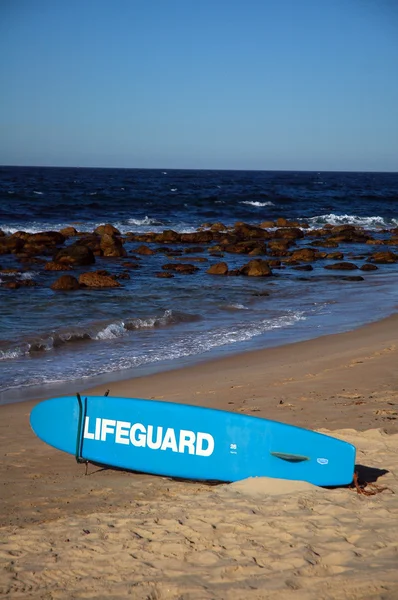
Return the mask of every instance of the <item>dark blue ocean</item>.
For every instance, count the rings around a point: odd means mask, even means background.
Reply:
[[[226,260],[231,268],[247,262],[247,256],[229,255],[222,259],[212,257],[204,246],[196,256],[206,257],[206,262],[194,262],[200,269],[193,275],[178,275],[170,279],[159,279],[155,275],[167,261],[162,253],[141,257],[140,265],[119,288],[102,290],[82,290],[66,293],[51,291],[50,284],[61,274],[47,271],[35,264],[21,264],[13,254],[0,254],[0,403],[32,397],[39,394],[73,393],[98,382],[132,377],[233,353],[278,345],[354,328],[394,313],[398,304],[398,265],[380,265],[377,271],[361,272],[364,281],[348,281],[337,272],[324,270],[325,262],[317,261],[312,272],[301,272],[288,267],[277,269],[270,278],[218,277],[206,274],[207,267],[220,260]],[[308,223],[310,228],[320,228],[326,223],[359,225],[382,239],[384,232],[398,226],[398,173],[276,172],[0,167],[0,229],[7,234],[18,231],[37,232],[72,226],[81,231],[91,232],[100,224],[111,223],[123,233],[172,230],[191,233],[204,224],[220,222],[229,227],[239,221],[256,224],[281,217]],[[340,245],[345,259],[361,264],[374,249],[364,244]],[[34,280],[35,286],[11,290],[1,286],[9,277],[7,269],[18,268],[18,278]],[[121,259],[98,258],[92,269],[105,269],[117,275],[123,268]],[[124,245],[131,256],[140,244],[132,242]],[[91,270],[81,266],[76,272]]]

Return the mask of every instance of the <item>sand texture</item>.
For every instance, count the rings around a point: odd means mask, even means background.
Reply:
[[[217,486],[89,466],[88,474],[72,457],[49,447],[34,436],[29,427],[29,415],[34,402],[23,402],[0,407],[0,596],[16,599],[132,598],[139,600],[235,600],[246,599],[309,600],[398,600],[398,515],[397,350],[394,341],[397,324],[396,318],[354,332],[213,362],[192,368],[104,386],[95,390],[101,394],[109,386],[113,395],[152,397],[216,407],[279,420],[322,431],[352,443],[357,447],[357,469],[360,479],[386,489],[374,495],[358,494],[355,488],[322,489],[303,482],[290,482],[261,478]],[[376,491],[368,485],[364,491]]]
[[[335,434],[358,446],[358,463],[380,470],[382,483],[389,488],[374,496],[359,495],[353,488],[323,489],[301,482],[289,482],[262,478],[215,486],[151,478],[152,497],[140,497],[141,486],[129,484],[136,477],[130,473],[125,477],[124,506],[107,506],[106,498],[109,490],[105,487],[87,493],[100,494],[105,501],[103,509],[87,514],[71,514],[19,526],[3,526],[0,535],[0,593],[13,598],[70,599],[74,598],[227,599],[244,598],[313,599],[326,598],[345,599],[398,598],[398,492],[398,465],[398,434],[388,435],[381,430],[371,430],[361,433],[343,429]],[[80,479],[85,486],[95,474]]]

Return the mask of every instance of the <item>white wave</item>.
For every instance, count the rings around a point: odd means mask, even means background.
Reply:
[[[338,215],[331,213],[328,214],[320,215],[307,219],[308,223],[314,227],[318,227],[328,223],[332,225],[342,225],[347,224],[359,226],[371,229],[376,229],[393,227],[397,227],[398,219],[391,219],[391,221],[386,221],[382,216],[373,216],[365,217],[354,215],[345,214],[343,215]]]
[[[245,305],[238,303],[230,303],[232,304],[228,304],[221,308],[223,308],[227,310],[250,310]]]
[[[30,280],[34,279],[35,276],[38,275],[38,272],[30,271],[26,271],[26,272],[18,274],[19,278],[22,280]]]
[[[109,363],[105,372],[112,372],[116,370],[131,368],[159,361],[179,359],[183,357],[199,355],[207,352],[215,348],[242,342],[248,341],[254,337],[258,336],[275,329],[293,326],[296,322],[307,319],[302,311],[292,312],[286,315],[272,319],[265,319],[258,322],[246,323],[237,323],[233,329],[221,327],[204,333],[197,336],[191,336],[183,337],[171,344],[159,348],[157,353],[154,352],[116,360],[115,363]]]
[[[118,322],[112,323],[107,326],[103,329],[98,332],[98,333],[92,338],[96,340],[100,340],[113,339],[118,338],[126,334],[127,332],[125,328],[124,322]]]
[[[144,225],[144,226],[151,225],[156,225],[163,224],[159,220],[155,218],[151,218],[147,216],[146,215],[144,219],[137,219],[131,218],[127,220],[128,224],[137,226]]]
[[[30,346],[26,344],[26,347],[16,347],[5,350],[4,351],[0,350],[0,361],[2,360],[6,360],[18,358],[28,355]]]
[[[241,204],[245,204],[250,205],[257,207],[274,206],[274,203],[270,201],[263,202],[255,201],[242,201]]]
[[[171,188],[170,192],[171,191],[174,192],[178,190],[178,188]]]
[[[283,316],[249,323],[241,322],[236,324],[233,328],[221,327],[202,332],[195,336],[190,333],[181,333],[174,337],[172,341],[160,338],[156,346],[147,348],[134,345],[125,346],[118,350],[114,349],[108,353],[106,363],[103,359],[104,352],[80,354],[78,359],[74,361],[71,369],[65,370],[64,365],[64,360],[47,363],[45,369],[38,370],[36,365],[28,364],[24,372],[23,380],[10,379],[2,391],[18,387],[25,387],[43,384],[54,384],[79,379],[87,379],[94,376],[108,374],[131,368],[144,367],[165,361],[179,360],[185,357],[192,357],[200,355],[219,347],[247,341],[256,336],[262,335],[271,330],[293,326],[296,322],[305,319],[302,312],[291,312]],[[11,358],[10,353],[20,351],[19,357],[25,353],[19,348],[9,350],[6,357],[0,353],[0,358]]]
[[[37,195],[43,195],[43,192],[34,190],[33,193]]]
[[[18,358],[24,355],[24,353],[18,349],[13,349],[15,350],[1,351],[0,352],[0,360],[5,360]]]

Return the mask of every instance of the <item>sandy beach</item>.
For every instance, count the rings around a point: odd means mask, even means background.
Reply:
[[[393,599],[398,598],[398,403],[397,348],[398,315],[354,331],[221,359],[187,368],[78,391],[103,394],[109,387],[110,395],[143,397],[189,403],[260,416],[322,431],[356,444],[359,478],[388,489],[374,495],[358,494],[354,488],[323,489],[300,482],[286,482],[264,478],[217,486],[105,469],[90,464],[87,477],[84,466],[76,464],[74,458],[43,444],[29,429],[29,413],[35,402],[21,402],[0,407],[1,499],[0,522],[0,593],[11,598],[72,599],[88,598],[178,599],[182,600],[225,599]]]

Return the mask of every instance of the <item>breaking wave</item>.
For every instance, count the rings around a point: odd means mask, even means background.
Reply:
[[[242,201],[241,204],[245,204],[254,206],[255,207],[261,207],[270,206],[274,206],[274,203],[270,201],[263,202],[257,201]]]
[[[345,214],[341,215],[331,213],[312,217],[306,220],[315,227],[321,226],[325,224],[338,225],[350,224],[351,225],[360,226],[369,229],[376,229],[397,227],[398,223],[398,219],[393,218],[389,220],[379,216],[375,216],[365,217],[354,215]]]
[[[155,317],[141,318],[130,318],[123,320],[118,320],[108,323],[96,324],[86,328],[79,328],[54,331],[25,341],[18,344],[12,344],[0,350],[0,360],[7,360],[49,351],[62,347],[68,344],[81,342],[110,340],[120,338],[127,335],[132,331],[172,326],[182,323],[187,323],[201,320],[198,315],[183,313],[171,310],[166,310],[163,315]]]

